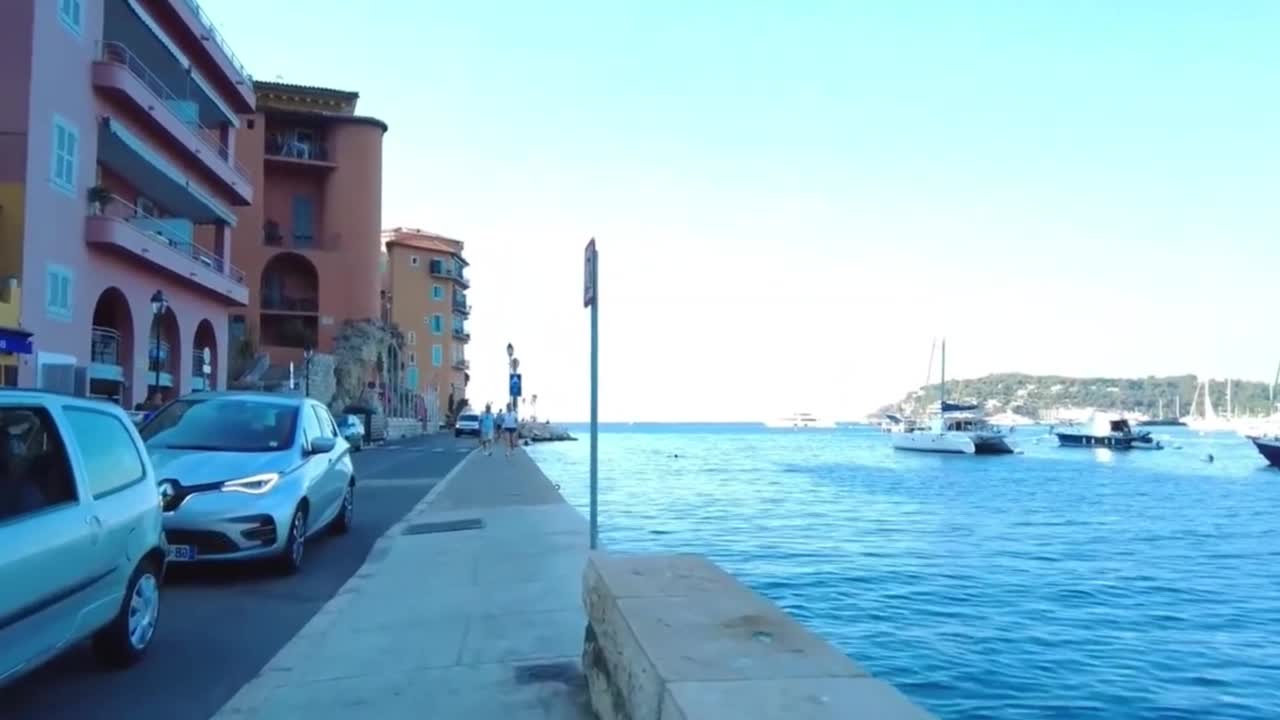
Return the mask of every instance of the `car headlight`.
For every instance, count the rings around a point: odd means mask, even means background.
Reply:
[[[268,492],[280,479],[280,473],[265,473],[225,482],[222,486],[222,492],[241,492],[253,494],[260,494]]]
[[[170,504],[177,492],[175,485],[171,480],[165,480],[158,485],[158,489],[161,507],[166,509]]]

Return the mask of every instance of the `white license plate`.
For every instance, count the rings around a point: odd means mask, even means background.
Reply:
[[[195,560],[196,556],[196,550],[193,546],[183,545],[173,545],[168,547],[168,558],[172,560]]]

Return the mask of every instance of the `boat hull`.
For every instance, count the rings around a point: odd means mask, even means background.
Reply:
[[[1116,436],[1099,436],[1076,433],[1061,432],[1055,433],[1061,446],[1068,447],[1075,447],[1121,449],[1133,449],[1134,437]]]
[[[1009,454],[1015,452],[1002,437],[997,435],[975,434],[952,432],[941,433],[924,431],[892,433],[892,444],[895,449],[907,451],[952,454],[988,455]]]
[[[1280,468],[1280,439],[1270,438],[1256,438],[1249,438],[1258,451],[1268,462],[1271,466]]]

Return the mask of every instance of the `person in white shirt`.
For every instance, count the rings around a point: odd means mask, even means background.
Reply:
[[[507,441],[506,457],[511,457],[517,445],[519,421],[517,412],[514,406],[509,404],[502,418],[502,429]]]

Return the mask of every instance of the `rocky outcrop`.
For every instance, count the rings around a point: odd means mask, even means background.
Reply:
[[[568,431],[549,423],[525,422],[520,424],[519,439],[534,442],[572,441],[577,440]]]

